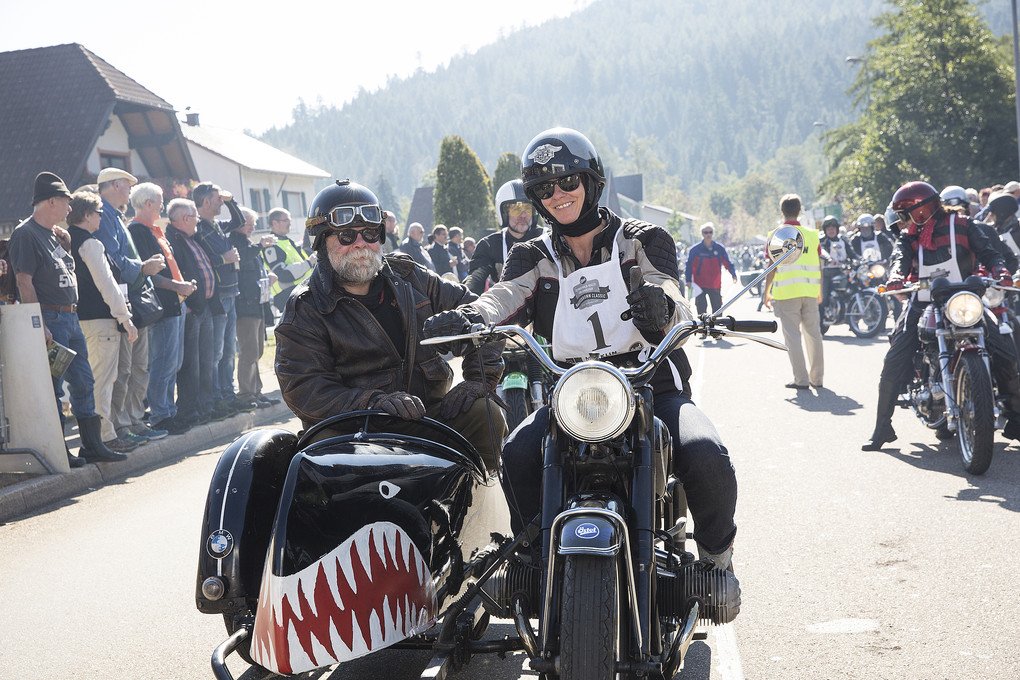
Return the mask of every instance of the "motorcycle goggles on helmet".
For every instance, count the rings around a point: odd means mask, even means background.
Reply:
[[[577,173],[540,183],[534,186],[532,191],[539,200],[546,200],[552,197],[555,192],[555,186],[559,186],[562,191],[567,192],[575,191],[581,185],[581,175]]]
[[[923,225],[930,217],[930,211],[924,211],[924,218],[919,221],[913,217],[913,213],[922,207],[934,201],[938,201],[940,197],[936,194],[921,201],[907,208],[894,210],[901,223],[905,225],[912,223],[919,226]]]
[[[365,243],[378,243],[382,234],[382,227],[376,226],[367,226],[369,227],[355,228],[331,229],[325,233],[326,237],[332,235],[336,235],[340,244],[344,246],[352,245],[360,234]]]
[[[507,211],[508,215],[513,216],[527,215],[530,216],[534,214],[534,207],[529,203],[518,202],[516,203],[511,203],[507,205]]]
[[[381,225],[383,220],[381,207],[375,203],[367,205],[343,205],[332,208],[326,215],[308,218],[306,222],[306,228],[310,228],[318,224],[325,223],[332,227],[339,228],[353,223],[360,216],[362,223],[373,225]]]

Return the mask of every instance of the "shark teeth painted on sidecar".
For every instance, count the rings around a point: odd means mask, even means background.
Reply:
[[[420,552],[402,528],[390,522],[376,522],[363,527],[336,548],[295,574],[284,576],[272,575],[268,559],[262,581],[251,649],[252,658],[260,665],[276,673],[295,674],[358,658],[428,630],[436,622],[436,595],[430,571]]]

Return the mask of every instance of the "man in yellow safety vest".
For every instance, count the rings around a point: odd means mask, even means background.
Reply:
[[[810,387],[820,389],[823,385],[823,351],[819,312],[819,305],[821,301],[821,274],[819,237],[816,230],[802,227],[798,220],[801,209],[801,199],[795,194],[788,194],[782,197],[780,206],[785,225],[796,226],[804,238],[804,246],[801,255],[768,275],[763,293],[765,306],[773,310],[780,321],[795,379],[785,387],[804,391]],[[801,341],[801,330],[804,334],[810,373],[807,368]]]
[[[275,208],[269,212],[268,217],[271,231],[277,238],[276,244],[263,248],[263,255],[272,273],[276,274],[277,280],[270,289],[274,306],[282,313],[293,289],[308,277],[315,263],[314,254],[310,255],[299,245],[290,239],[291,216],[288,210],[281,208]]]

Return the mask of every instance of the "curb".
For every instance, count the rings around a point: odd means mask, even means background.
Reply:
[[[246,431],[265,424],[295,417],[283,401],[281,403],[267,408],[238,414],[220,421],[197,426],[182,435],[172,436],[143,445],[129,454],[126,461],[111,463],[93,463],[65,474],[55,474],[36,477],[0,489],[0,525],[55,503],[178,460],[222,442],[230,442]]]

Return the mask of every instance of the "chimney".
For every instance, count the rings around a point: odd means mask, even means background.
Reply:
[[[186,113],[186,124],[190,126],[194,126],[196,127],[200,125],[199,120],[199,113],[195,112]]]

